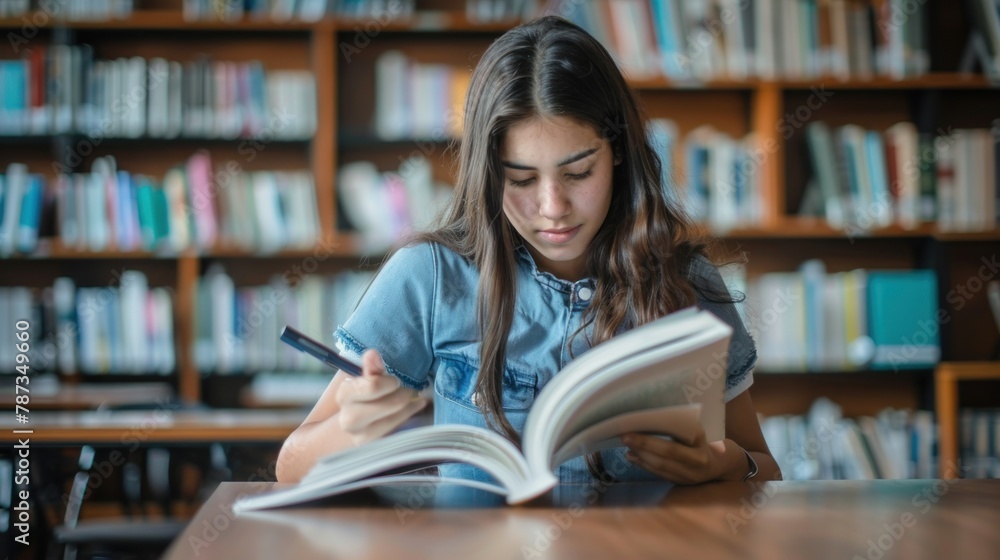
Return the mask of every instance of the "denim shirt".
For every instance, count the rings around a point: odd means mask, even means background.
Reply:
[[[378,349],[389,373],[398,378],[403,386],[421,390],[433,383],[434,422],[486,426],[486,420],[476,405],[474,390],[480,362],[475,312],[479,273],[474,264],[439,244],[422,243],[401,249],[389,259],[346,322],[333,333],[340,351],[357,361],[367,348]],[[530,253],[521,245],[517,250],[517,292],[515,312],[508,341],[502,398],[504,411],[513,428],[521,435],[528,412],[538,394],[558,371],[589,348],[584,332],[572,338],[572,354],[567,344],[579,326],[596,284],[590,278],[570,283],[538,269]],[[709,302],[699,295],[700,306],[714,313],[735,329],[729,347],[725,398],[727,402],[751,386],[756,349],[733,304]],[[605,469],[619,480],[647,480],[657,478],[624,458],[626,447],[602,451]],[[701,276],[699,282],[725,294],[725,286],[716,268],[702,257],[694,259],[687,277]],[[564,482],[586,482],[592,479],[582,456],[560,465],[555,474]],[[439,466],[440,475],[492,482],[490,475],[470,465],[450,464]]]

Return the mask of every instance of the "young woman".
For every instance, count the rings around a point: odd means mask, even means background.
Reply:
[[[744,479],[760,470],[759,478],[780,478],[780,472],[765,443],[748,391],[757,352],[716,269],[707,261],[686,217],[665,198],[658,157],[648,143],[640,107],[608,52],[581,28],[557,17],[546,17],[508,31],[490,46],[474,70],[468,94],[455,195],[439,230],[418,236],[390,257],[350,318],[334,333],[340,350],[362,361],[364,375],[356,379],[339,371],[301,426],[285,441],[276,467],[279,481],[298,481],[321,456],[386,435],[428,403],[417,391],[433,384],[434,422],[490,426],[517,442],[533,400],[551,378],[575,356],[614,335],[696,303],[716,314],[734,328],[726,366],[726,439],[709,444],[703,434],[689,445],[648,435],[626,434],[622,447],[560,465],[557,473],[562,481],[583,481],[610,474],[617,480],[660,478],[682,484]],[[467,465],[442,465],[441,475],[489,480],[486,473]]]

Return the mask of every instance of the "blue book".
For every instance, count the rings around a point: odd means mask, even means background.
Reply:
[[[887,174],[884,156],[884,146],[881,135],[875,131],[866,131],[865,138],[866,155],[868,163],[869,175],[873,201],[873,207],[869,210],[871,217],[876,219],[878,224],[884,226],[890,225],[892,218],[891,209],[893,202],[889,191]]]
[[[675,13],[672,4],[678,0],[652,0],[651,5],[653,24],[661,57],[664,75],[673,79],[683,79],[686,75],[686,71],[681,64],[680,56],[682,49],[678,48],[679,44],[683,43],[683,37],[678,37],[676,32],[679,28],[674,20]]]
[[[868,273],[868,330],[875,347],[875,353],[872,365],[873,369],[919,369],[933,367],[940,359],[940,331],[936,316],[937,312],[937,278],[932,270],[911,270],[907,271],[873,271]]]
[[[27,101],[26,93],[27,89],[27,61],[10,61],[7,65],[7,71],[2,82],[4,91],[6,113],[8,119],[12,119],[13,125],[10,120],[6,124],[11,127],[11,131],[16,134],[23,133],[26,119]]]
[[[33,253],[37,244],[44,186],[44,180],[41,175],[33,174],[27,177],[26,186],[21,204],[16,243],[18,251],[25,253]]]
[[[131,176],[128,172],[118,170],[116,183],[118,203],[116,207],[117,216],[115,218],[116,224],[117,244],[119,250],[133,250],[137,248],[138,240],[134,238],[137,228],[138,212],[134,186],[132,185]]]
[[[826,365],[827,361],[824,355],[824,346],[827,335],[824,331],[825,320],[824,315],[823,287],[826,275],[825,263],[818,259],[810,259],[799,266],[805,290],[806,326],[805,333],[806,349],[806,366],[811,371],[821,371]]]

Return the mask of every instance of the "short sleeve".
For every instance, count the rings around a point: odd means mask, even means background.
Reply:
[[[380,353],[388,372],[397,377],[404,386],[419,390],[426,386],[433,359],[433,332],[437,276],[436,256],[432,245],[428,242],[403,248],[394,253],[380,270],[351,315],[334,333],[338,349],[347,357],[360,361],[360,357],[368,348],[375,348]]]
[[[750,387],[753,381],[753,369],[756,365],[757,355],[755,343],[747,330],[735,304],[726,300],[732,297],[717,268],[701,255],[694,257],[689,272],[689,277],[694,284],[698,293],[699,305],[714,314],[729,325],[733,330],[728,352],[725,401],[728,402]]]

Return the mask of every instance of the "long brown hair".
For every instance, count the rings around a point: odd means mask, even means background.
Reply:
[[[516,442],[518,438],[502,409],[502,383],[507,344],[515,309],[516,273],[515,247],[521,240],[502,210],[504,179],[499,153],[507,130],[522,120],[534,117],[566,117],[591,126],[608,141],[621,163],[615,167],[610,211],[591,245],[587,261],[587,274],[596,279],[596,291],[584,315],[584,327],[593,323],[592,346],[608,339],[622,330],[638,326],[696,302],[696,291],[684,274],[693,255],[704,252],[705,243],[695,236],[689,221],[680,209],[671,206],[662,193],[660,159],[647,141],[644,112],[607,50],[583,29],[559,17],[549,16],[521,25],[503,34],[487,50],[473,72],[465,104],[464,131],[459,150],[457,182],[453,199],[440,218],[439,229],[411,237],[404,243],[437,242],[473,262],[480,272],[476,311],[481,340],[479,371],[475,389],[478,405],[491,426]]]

